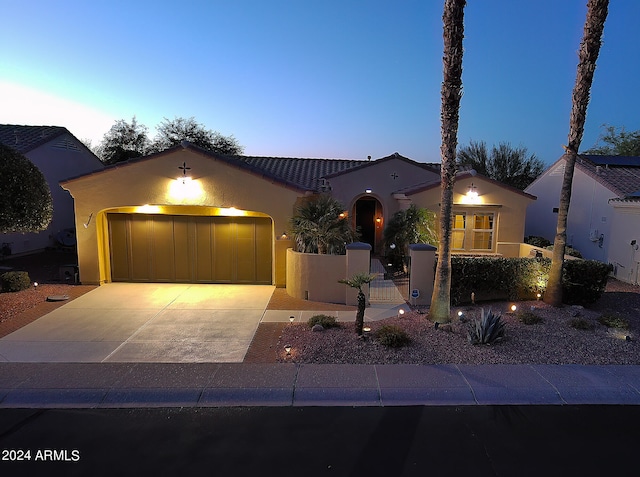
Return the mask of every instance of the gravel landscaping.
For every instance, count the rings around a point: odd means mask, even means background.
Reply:
[[[385,364],[401,363],[432,364],[588,364],[596,365],[615,364],[640,364],[640,345],[637,340],[640,336],[640,288],[611,279],[606,292],[598,302],[587,308],[572,306],[557,308],[551,307],[540,301],[519,302],[516,314],[509,310],[511,303],[502,302],[488,303],[470,307],[451,308],[453,319],[450,326],[441,326],[436,330],[423,310],[413,310],[400,318],[396,317],[364,324],[372,329],[364,339],[356,337],[352,323],[344,323],[339,327],[314,332],[305,324],[286,325],[276,346],[278,362]],[[506,325],[505,339],[492,345],[472,345],[467,338],[468,323],[480,316],[480,308],[501,312]],[[376,331],[384,325],[396,325],[407,333],[411,340],[410,345],[400,348],[389,348],[380,344],[375,337]],[[597,320],[604,314],[622,316],[630,324],[628,329],[608,328]],[[518,318],[524,310],[542,318],[541,323],[526,325]],[[571,321],[582,318],[582,323],[593,329],[587,330],[577,329],[571,326]],[[285,345],[291,345],[290,355],[285,352]],[[463,311],[462,320],[457,317],[457,311]]]

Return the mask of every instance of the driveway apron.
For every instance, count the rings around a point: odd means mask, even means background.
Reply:
[[[0,340],[0,361],[17,362],[242,362],[274,290],[274,286],[258,285],[111,283],[99,287],[59,308]]]

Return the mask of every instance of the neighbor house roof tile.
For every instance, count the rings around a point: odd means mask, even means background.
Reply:
[[[55,126],[29,126],[4,124],[0,126],[0,143],[4,144],[24,154],[40,146],[65,133],[69,132],[65,127]]]

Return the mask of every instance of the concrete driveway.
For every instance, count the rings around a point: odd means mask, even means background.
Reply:
[[[274,291],[274,286],[248,285],[224,285],[112,283],[101,286],[70,302],[0,340],[0,361],[17,362],[242,362],[245,354]]]

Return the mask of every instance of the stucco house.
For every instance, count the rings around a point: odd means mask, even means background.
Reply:
[[[160,153],[107,167],[103,170],[65,180],[60,183],[75,199],[80,277],[83,283],[97,284],[114,281],[234,283],[286,285],[286,249],[294,247],[288,223],[301,200],[313,194],[329,193],[345,206],[345,213],[362,231],[362,241],[371,244],[374,255],[383,253],[381,241],[385,223],[394,213],[413,204],[439,211],[440,181],[438,165],[419,163],[397,154],[375,160],[305,159],[219,155],[187,143]],[[455,192],[457,252],[487,254],[518,254],[518,243],[523,240],[525,208],[535,197],[468,171],[459,174]]]
[[[637,198],[640,194],[640,157],[616,156],[579,155],[575,165],[567,227],[567,244],[579,250],[584,258],[610,263],[614,266],[614,277],[637,284],[638,263],[632,242],[640,239],[640,217],[635,213]],[[562,156],[527,188],[526,192],[537,196],[538,200],[530,204],[527,210],[525,234],[541,236],[553,241],[555,234],[560,192],[566,160]]]
[[[84,174],[104,168],[99,158],[65,128],[56,126],[28,126],[0,124],[0,143],[13,148],[25,156],[40,169],[48,183],[51,192],[53,207],[52,220],[46,230],[38,233],[26,233],[2,234],[1,241],[15,254],[35,252],[58,244],[75,245],[75,221],[73,197],[59,186],[59,181],[74,175]]]

